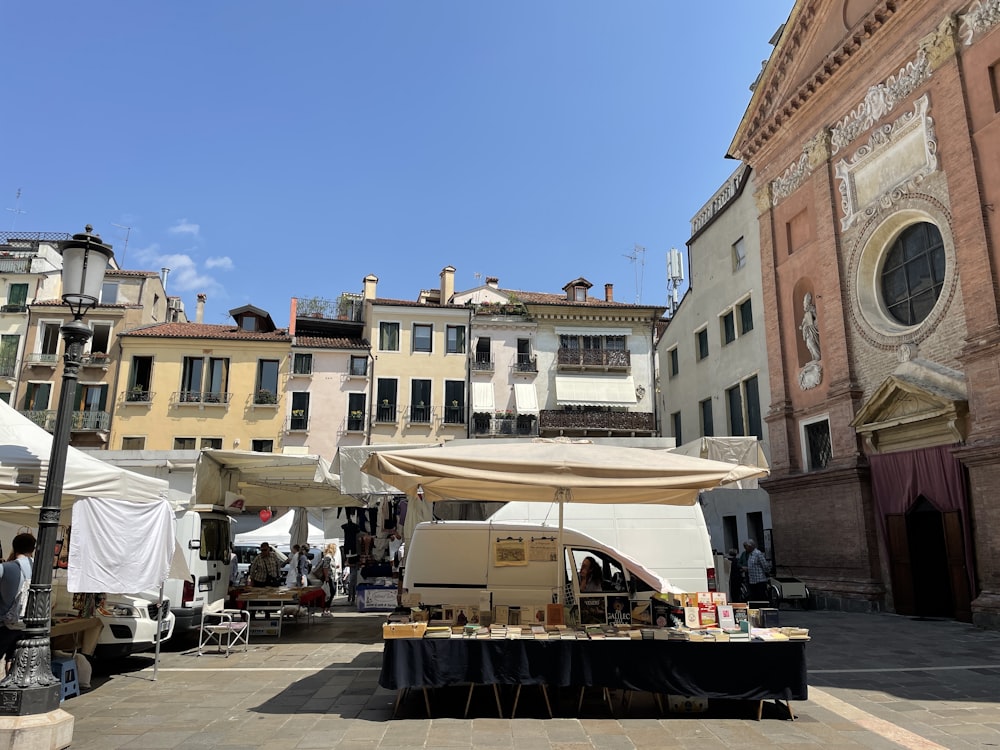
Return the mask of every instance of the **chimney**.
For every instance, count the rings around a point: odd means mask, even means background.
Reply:
[[[292,297],[290,304],[290,314],[289,335],[293,337],[295,336],[295,332],[297,312],[297,303],[298,301],[296,297]]]
[[[498,277],[492,276],[488,276],[490,277],[486,277],[486,286],[494,288],[499,288],[499,281]]]
[[[609,283],[605,283],[605,302],[614,302],[613,295],[613,284]]]
[[[166,267],[161,267],[161,276],[164,293],[167,289],[167,278],[169,273],[171,269]]]
[[[204,308],[207,297],[206,293],[200,293],[197,295],[196,314],[195,323],[203,323]]]
[[[456,269],[452,266],[446,266],[440,273],[440,304],[444,305],[449,303],[454,294],[454,277]]]
[[[363,297],[364,300],[372,300],[376,298],[376,287],[378,280],[377,276],[370,274],[363,279],[364,288]]]

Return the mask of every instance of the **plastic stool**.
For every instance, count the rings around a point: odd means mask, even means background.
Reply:
[[[81,695],[78,679],[76,662],[74,658],[52,658],[51,663],[53,675],[61,679],[60,703],[67,698]]]

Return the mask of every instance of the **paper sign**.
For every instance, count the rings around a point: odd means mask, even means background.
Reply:
[[[495,567],[514,566],[525,566],[528,564],[527,553],[527,543],[522,539],[517,539],[509,538],[507,539],[497,539],[494,544],[494,553],[493,558]]]

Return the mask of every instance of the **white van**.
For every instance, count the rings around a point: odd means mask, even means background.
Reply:
[[[169,601],[164,597],[162,616],[158,617],[158,594],[150,592],[143,594],[108,594],[103,604],[94,612],[103,624],[94,655],[99,658],[117,658],[152,650],[155,646],[158,623],[161,644],[171,638],[174,630],[175,618],[169,610]],[[76,615],[77,611],[73,607],[73,594],[67,591],[65,573],[54,571],[52,586],[53,613],[57,616],[63,613]]]
[[[584,593],[585,599],[608,599],[648,600],[653,594],[677,591],[669,583],[628,555],[575,529],[564,528],[562,537],[566,579],[560,582],[556,547],[557,529],[541,525],[462,521],[437,521],[418,524],[406,546],[403,588],[406,593],[419,594],[421,604],[479,606],[481,592],[490,591],[493,606],[537,606],[555,602],[560,588],[565,587],[565,601],[571,610],[581,599],[579,571],[585,556],[598,560],[603,576],[603,591]],[[511,564],[497,555],[497,547],[513,541],[523,544],[527,557],[523,564]]]
[[[199,628],[203,607],[224,600],[228,594],[230,575],[230,550],[232,545],[231,516],[220,506],[201,506],[195,505],[177,513],[176,538],[192,575],[186,580],[168,579],[164,587],[165,597],[171,601],[171,611],[176,619],[176,632],[180,634]]]
[[[578,530],[611,547],[624,551],[681,591],[693,592],[718,590],[717,574],[710,536],[700,503],[684,506],[645,504],[576,504],[564,504],[564,525]],[[559,508],[557,503],[529,502],[509,502],[488,519],[496,522],[546,525],[553,532],[558,527]]]

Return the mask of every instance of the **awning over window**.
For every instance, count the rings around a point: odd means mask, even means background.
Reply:
[[[637,401],[634,382],[632,376],[622,377],[599,375],[567,375],[556,375],[556,399],[559,404],[566,405],[619,406],[635,405]]]
[[[472,405],[473,412],[493,412],[495,409],[494,392],[492,382],[477,383],[473,383],[473,407]]]
[[[533,383],[515,383],[514,390],[516,410],[518,414],[538,414],[539,410],[536,391]]]

